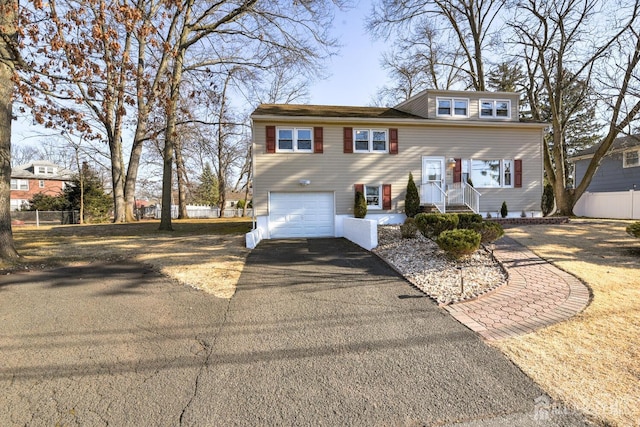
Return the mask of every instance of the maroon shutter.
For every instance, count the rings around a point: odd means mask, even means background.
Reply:
[[[456,158],[455,161],[455,165],[453,177],[453,181],[454,183],[458,183],[462,181],[462,163],[461,159]]]
[[[391,185],[389,184],[383,184],[382,189],[382,208],[385,210],[389,210],[392,208],[391,189]]]
[[[389,131],[389,153],[392,154],[398,154],[398,129],[394,128],[390,128]]]
[[[323,128],[321,127],[314,127],[314,153],[323,153]]]
[[[359,192],[363,194],[364,194],[364,184],[355,184],[354,187],[356,193]]]
[[[266,126],[266,152],[269,153],[275,153],[276,151],[276,127],[274,126]]]
[[[517,188],[521,188],[522,186],[522,161],[521,159],[517,159],[515,160],[514,161],[514,170],[515,174],[514,179],[514,187]]]
[[[353,153],[353,128],[349,127],[345,127],[343,130],[344,144],[344,148],[343,152],[346,153]]]

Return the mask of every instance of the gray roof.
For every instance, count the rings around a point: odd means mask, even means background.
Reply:
[[[392,108],[368,107],[342,106],[310,105],[280,104],[261,104],[251,115],[302,116],[309,117],[362,118],[413,118],[420,119],[421,117]]]
[[[631,148],[635,147],[640,146],[640,135],[629,135],[621,137],[615,139],[609,151],[609,152],[618,151],[622,151]],[[597,150],[600,146],[600,143],[593,146],[575,153],[569,157],[570,159],[577,158],[585,157],[587,158],[592,156]]]
[[[64,168],[52,162],[44,160],[39,160],[13,167],[11,173],[11,178],[30,179],[56,180],[65,181],[72,180],[73,175],[72,171]],[[39,166],[54,167],[57,173],[53,174],[48,174],[44,175],[40,174],[35,174],[35,168]]]

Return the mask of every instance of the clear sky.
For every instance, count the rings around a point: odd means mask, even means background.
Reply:
[[[373,98],[378,89],[384,85],[387,80],[386,72],[382,70],[380,63],[381,55],[387,48],[384,42],[378,41],[374,42],[365,30],[365,19],[371,8],[371,2],[367,0],[356,2],[356,7],[346,12],[336,12],[333,34],[340,42],[342,46],[338,54],[328,64],[327,69],[330,74],[328,79],[314,84],[310,89],[310,104],[333,105],[362,106],[370,105]]]

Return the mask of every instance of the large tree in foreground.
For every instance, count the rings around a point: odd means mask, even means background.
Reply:
[[[11,152],[11,144],[12,104],[15,86],[14,81],[16,64],[20,61],[17,46],[18,36],[17,20],[18,2],[13,0],[0,0],[0,259],[13,260],[19,257],[14,245],[11,225],[10,206]]]
[[[640,1],[635,0],[612,3],[595,0],[528,0],[519,3],[517,18],[511,24],[517,35],[516,44],[521,51],[531,85],[526,92],[533,119],[549,121],[551,126],[550,138],[544,148],[544,165],[546,176],[554,190],[558,213],[572,216],[574,205],[588,187],[602,159],[609,151],[616,137],[621,134],[630,133],[634,122],[640,115],[640,19]],[[598,102],[606,129],[581,181],[570,185],[566,159],[572,140],[572,130],[587,110],[585,102]]]

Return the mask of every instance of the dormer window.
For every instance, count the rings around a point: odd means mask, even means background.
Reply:
[[[56,172],[56,168],[55,168],[51,166],[38,166],[36,167],[35,168],[35,174],[38,175],[54,175]]]
[[[437,98],[437,116],[442,117],[468,117],[469,105],[469,100],[460,98]]]
[[[510,109],[511,105],[509,100],[480,100],[480,118],[510,118]]]

